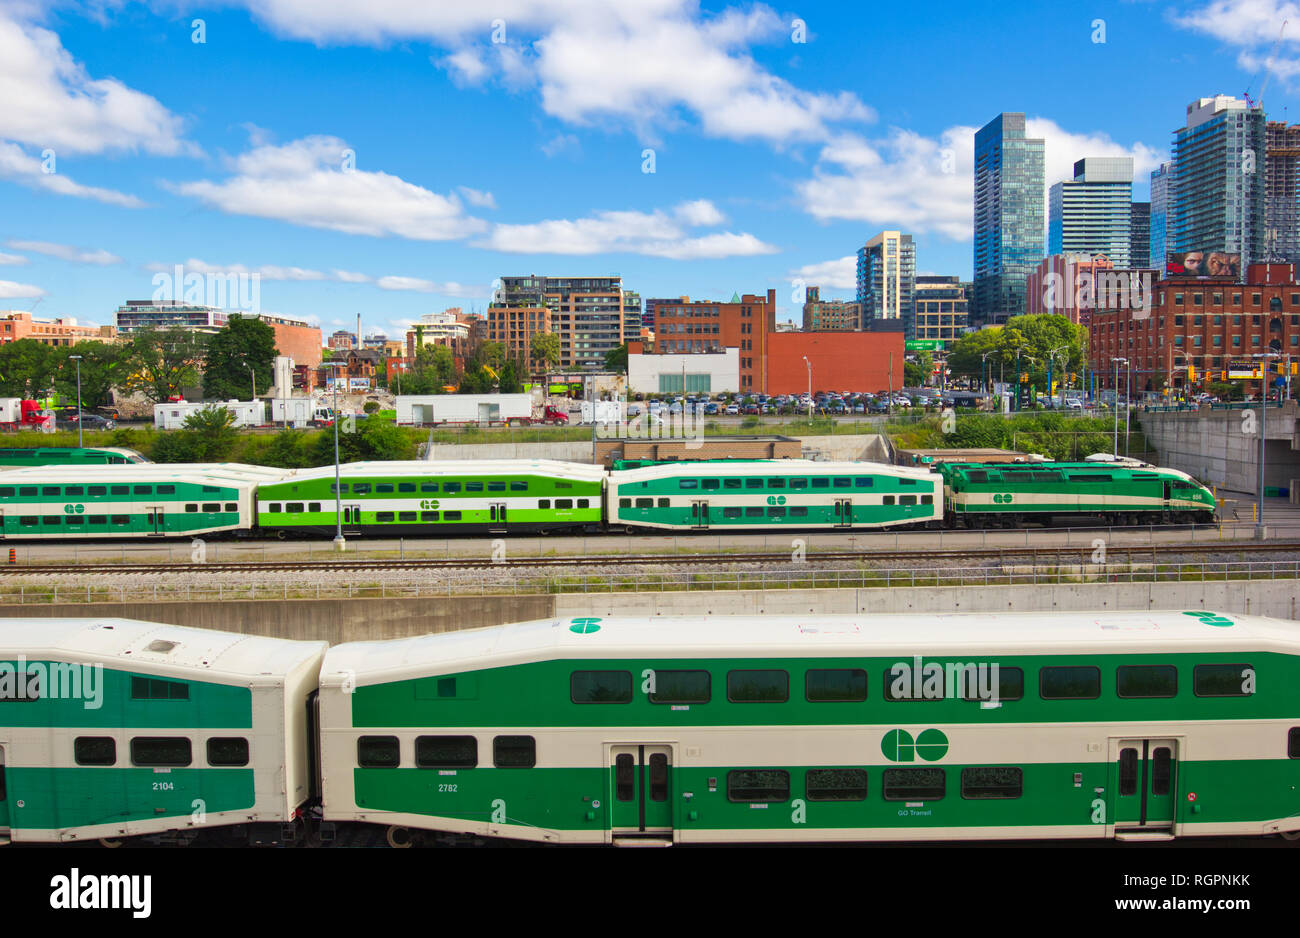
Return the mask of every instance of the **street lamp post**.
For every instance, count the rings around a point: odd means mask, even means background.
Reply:
[[[811,363],[806,355],[802,357],[807,367],[808,377],[808,416],[810,421],[812,418],[812,408],[813,410],[812,394]]]
[[[1263,512],[1264,506],[1266,434],[1266,412],[1268,396],[1268,358],[1278,354],[1270,352],[1258,356],[1261,360],[1261,406],[1259,426],[1260,443],[1258,458],[1258,485],[1255,535],[1256,539],[1264,539],[1265,533]]]
[[[1114,386],[1114,403],[1115,407],[1114,416],[1114,455],[1118,459],[1118,409],[1119,405],[1118,390],[1118,382],[1119,366],[1121,362],[1127,364],[1127,360],[1122,358],[1113,359],[1115,369]]]
[[[333,410],[334,452],[336,511],[336,536],[334,540],[335,551],[342,552],[346,549],[342,529],[341,488],[339,448],[338,373],[337,369],[340,363],[332,363],[330,368],[334,371],[333,384]]]
[[[70,355],[68,359],[76,362],[77,387],[78,441],[78,447],[83,449],[83,435],[82,416],[81,397],[80,364],[83,356],[77,355]]]
[[[1052,349],[1048,353],[1049,357],[1048,368],[1048,385],[1049,397],[1052,396],[1052,372],[1056,354],[1060,352],[1068,350],[1068,346],[1064,345]],[[1064,374],[1065,368],[1068,363],[1068,358],[1064,358],[1062,365],[1062,373]],[[1062,393],[1064,389],[1064,381],[1062,378]],[[1060,399],[1063,401],[1063,392]]]

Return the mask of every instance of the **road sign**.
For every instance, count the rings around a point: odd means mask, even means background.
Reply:
[[[931,340],[909,340],[905,341],[905,351],[942,351],[945,346],[944,340]]]

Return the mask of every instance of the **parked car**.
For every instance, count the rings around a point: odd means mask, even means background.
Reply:
[[[116,422],[98,414],[90,413],[84,413],[79,416],[82,429],[111,430],[116,428]],[[75,412],[64,418],[66,422],[74,425],[78,424],[78,416]]]

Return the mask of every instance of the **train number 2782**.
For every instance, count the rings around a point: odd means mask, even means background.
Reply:
[[[441,783],[437,786],[439,792],[455,793],[459,790],[457,784],[451,783]]]

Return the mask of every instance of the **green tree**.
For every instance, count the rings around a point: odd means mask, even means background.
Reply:
[[[278,353],[275,343],[274,330],[259,319],[246,318],[233,313],[225,326],[208,340],[204,357],[203,388],[204,398],[212,400],[243,400],[252,395],[254,385],[259,393],[263,393],[271,386],[273,362]],[[256,378],[250,378],[250,366]]]
[[[30,399],[40,397],[51,388],[56,371],[62,361],[57,350],[33,339],[22,339],[14,342],[0,345],[0,396],[18,397]]]
[[[356,421],[355,426],[350,432],[345,431],[346,417],[339,427],[339,459],[341,463],[374,460],[408,460],[414,458],[415,445],[410,436],[390,420],[375,416],[362,421]],[[311,451],[311,461],[313,465],[331,465],[334,460],[334,437],[332,432],[323,432],[318,435]]]
[[[141,394],[155,403],[164,402],[170,397],[181,393],[183,388],[196,386],[199,382],[199,366],[203,360],[204,336],[179,326],[165,330],[145,329],[133,334],[124,354],[122,387],[128,392]]]
[[[535,371],[547,371],[555,367],[560,360],[561,348],[559,336],[553,333],[547,333],[537,332],[530,338],[530,357]]]
[[[71,347],[58,349],[61,360],[59,370],[54,379],[55,390],[66,399],[76,401],[78,375],[77,362],[70,360],[72,355],[81,355],[80,374],[82,406],[88,410],[108,402],[109,392],[125,380],[126,348],[105,342],[82,341]]]
[[[183,429],[160,434],[154,445],[152,458],[157,462],[222,462],[228,458],[238,439],[238,433],[233,427],[234,415],[227,407],[214,405],[197,410],[186,418]]]
[[[625,343],[605,354],[605,366],[607,370],[619,373],[626,373],[628,368],[628,345]]]
[[[305,444],[306,435],[301,432],[286,428],[275,435],[263,453],[261,461],[264,465],[283,468],[300,468],[310,465],[310,455]],[[329,436],[332,462],[332,433],[320,435]]]

